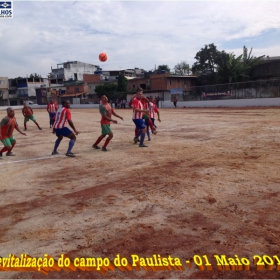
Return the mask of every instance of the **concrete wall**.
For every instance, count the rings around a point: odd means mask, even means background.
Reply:
[[[224,100],[202,101],[177,102],[177,108],[183,108],[184,106],[188,108],[196,107],[198,108],[202,108],[233,107],[259,107],[280,106],[280,98],[262,98],[260,99],[248,99],[228,100]],[[71,108],[98,108],[100,104],[71,104]],[[160,101],[159,108],[174,108],[173,102],[169,101]],[[46,105],[34,105],[30,107],[35,108],[46,108]],[[22,106],[10,106],[16,109],[21,109],[24,107]],[[0,110],[5,110],[8,106],[0,106]]]

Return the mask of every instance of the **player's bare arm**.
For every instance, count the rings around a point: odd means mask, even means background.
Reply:
[[[104,114],[101,115],[107,120],[116,124],[117,124],[117,120],[115,120],[111,119]],[[112,114],[114,115],[113,111]]]
[[[112,114],[117,117],[121,119],[122,121],[123,119],[124,118],[118,115],[113,111],[112,110]]]
[[[157,111],[158,121],[161,122],[159,111],[158,113]]]
[[[26,133],[22,132],[17,125],[16,127],[15,125],[15,129],[21,134],[27,136]],[[1,136],[0,135],[0,137],[1,137]]]
[[[68,122],[70,126],[74,131],[77,136],[80,132],[76,130],[74,125],[72,121],[73,120],[68,120]]]

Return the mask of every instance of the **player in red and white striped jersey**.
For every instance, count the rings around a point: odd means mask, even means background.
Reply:
[[[143,90],[142,88],[138,88],[134,99],[133,100],[132,104],[133,110],[133,114],[132,118],[134,123],[135,123],[136,127],[138,130],[138,132],[134,139],[135,142],[138,141],[138,137],[140,136],[140,142],[139,147],[146,147],[148,146],[144,145],[144,141],[146,132],[146,126],[144,120],[142,119],[143,115],[144,114],[142,113],[147,114],[150,112],[147,110],[145,110],[141,101]]]
[[[154,103],[151,101],[153,101],[152,97],[149,102],[146,102],[146,107],[149,111],[149,115],[150,123],[149,121],[149,126],[147,125],[147,131],[148,141],[152,140],[151,139],[150,136],[149,127],[150,126],[151,127],[150,121],[152,124],[152,126],[155,130],[155,122],[154,124],[155,118],[155,112],[158,116],[158,121],[161,122],[159,113],[158,109]],[[146,120],[146,125],[149,120],[148,120]],[[148,96],[147,99],[149,100]]]
[[[62,108],[59,109],[56,114],[56,118],[53,127],[53,133],[55,133],[58,138],[55,143],[54,149],[52,153],[52,155],[54,155],[58,154],[57,149],[63,137],[66,137],[70,139],[68,149],[66,155],[66,156],[75,157],[75,156],[71,151],[74,145],[76,140],[76,136],[74,136],[79,134],[79,133],[75,128],[73,123],[72,120],[71,113],[69,109],[70,107],[70,103],[68,100],[64,100],[63,102],[62,100]],[[67,122],[69,123],[70,127],[74,130],[75,134],[67,127],[66,126]]]
[[[50,101],[47,106],[47,110],[49,114],[49,116],[50,128],[51,128],[53,124],[53,120],[56,113],[58,109],[58,108],[57,104],[52,101],[54,100],[50,100]]]

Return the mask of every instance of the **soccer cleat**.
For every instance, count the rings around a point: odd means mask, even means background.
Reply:
[[[38,129],[41,130],[43,129],[39,127]]]
[[[2,153],[0,153],[0,157],[2,157]]]
[[[144,144],[139,144],[139,147],[149,147]]]
[[[139,139],[135,137],[133,140],[135,145],[138,141],[139,142],[141,141]]]
[[[27,129],[26,128],[22,131],[26,131]]]
[[[102,147],[102,151],[107,151],[106,147]]]
[[[148,141],[151,141],[151,138],[148,138]]]
[[[70,153],[66,153],[65,155],[69,157],[76,157],[71,151]]]
[[[92,145],[92,148],[99,149],[100,149],[100,147],[95,145]]]
[[[54,151],[50,154],[53,155],[58,155],[59,153],[60,152]]]
[[[15,154],[11,152],[7,152],[6,155],[7,156],[15,156]]]
[[[155,130],[152,131],[153,134],[157,134],[157,131]]]

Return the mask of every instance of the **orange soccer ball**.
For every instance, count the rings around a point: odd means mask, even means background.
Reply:
[[[105,53],[100,53],[99,55],[99,59],[101,62],[105,62],[108,58],[107,54]]]

